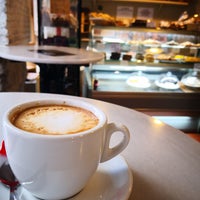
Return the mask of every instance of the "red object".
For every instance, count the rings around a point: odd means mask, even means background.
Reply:
[[[93,85],[94,89],[95,90],[96,90],[98,86],[98,80],[96,78],[94,81],[94,87]]]
[[[6,156],[6,153],[5,144],[3,140],[2,145],[0,151],[0,155],[2,155]]]
[[[57,36],[61,36],[61,27],[56,27],[56,34]]]

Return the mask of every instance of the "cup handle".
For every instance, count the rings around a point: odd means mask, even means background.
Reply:
[[[105,139],[104,146],[100,162],[104,162],[114,157],[124,150],[127,146],[129,142],[130,138],[130,134],[128,128],[126,126],[122,125],[118,125],[114,123],[108,123],[105,132]],[[109,147],[110,145],[110,141],[112,134],[116,133],[114,132],[121,132],[123,134],[123,138],[122,139],[118,144],[111,148]]]

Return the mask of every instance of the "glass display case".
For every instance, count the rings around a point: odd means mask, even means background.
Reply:
[[[87,96],[93,98],[119,104],[120,105],[144,111],[180,112],[195,113],[199,116],[200,110],[200,78],[199,37],[197,32],[180,31],[170,30],[161,30],[141,28],[111,27],[95,26],[91,28],[91,36],[88,48],[96,51],[105,52],[105,60],[86,69],[86,74]]]

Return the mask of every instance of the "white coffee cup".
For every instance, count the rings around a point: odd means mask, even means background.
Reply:
[[[108,123],[106,116],[100,109],[95,106],[85,102],[80,99],[66,98],[66,100],[41,100],[25,103],[20,105],[16,105],[8,110],[4,115],[3,120],[3,132],[8,159],[12,169],[22,186],[35,196],[44,199],[52,200],[68,198],[76,194],[82,190],[96,170],[100,162],[103,162],[108,160],[119,154],[128,144],[130,136],[127,128],[123,125],[112,123]],[[92,128],[79,133],[58,135],[38,134],[29,132],[16,127],[12,122],[13,118],[19,112],[28,108],[40,105],[53,105],[51,104],[62,105],[68,105],[83,108],[92,112],[99,120],[98,124]],[[123,135],[120,142],[114,146],[110,147],[111,136],[116,132],[121,132]]]

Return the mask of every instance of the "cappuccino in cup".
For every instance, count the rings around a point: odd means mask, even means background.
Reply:
[[[17,127],[21,129],[32,133],[52,135],[67,134],[73,134],[85,131],[94,127],[98,124],[98,118],[91,112],[82,108],[66,105],[45,105],[41,106],[36,106],[25,109],[16,113],[11,122]]]
[[[11,167],[20,184],[33,195],[41,199],[57,200],[69,198],[83,190],[89,180],[95,172],[100,163],[111,159],[124,150],[128,144],[130,137],[128,129],[125,126],[118,123],[108,123],[105,113],[95,105],[83,101],[82,98],[76,98],[63,96],[61,99],[56,99],[37,100],[15,105],[6,112],[3,117],[3,133],[8,160]],[[123,137],[119,139],[118,143],[111,146],[110,141],[112,137],[116,137],[115,132],[121,132]]]

